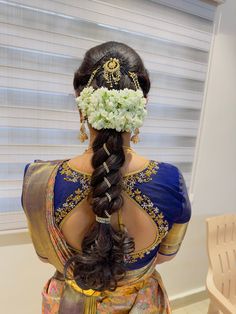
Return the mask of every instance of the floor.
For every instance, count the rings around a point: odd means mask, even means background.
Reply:
[[[209,300],[207,299],[205,300],[200,302],[194,303],[185,307],[174,310],[173,309],[173,314],[207,314],[209,304]]]

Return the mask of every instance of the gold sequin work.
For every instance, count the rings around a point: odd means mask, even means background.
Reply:
[[[154,206],[153,202],[151,200],[147,195],[143,194],[141,190],[134,186],[137,183],[146,183],[151,181],[154,174],[157,174],[159,167],[159,163],[151,159],[150,162],[146,168],[142,171],[134,174],[130,176],[125,177],[123,181],[123,187],[124,189],[131,199],[140,205],[140,207],[148,213],[156,224],[158,228],[158,232],[155,241],[148,247],[143,250],[137,251],[126,256],[126,261],[129,263],[134,263],[145,256],[146,254],[150,254],[157,246],[165,236],[167,234],[169,227],[167,220],[165,220],[163,215],[158,208]]]
[[[62,206],[55,211],[55,220],[58,225],[60,225],[63,220],[71,210],[73,210],[77,204],[87,196],[88,192],[88,190],[83,190],[79,188],[75,190],[74,193],[70,194],[66,199],[66,200],[62,205]]]
[[[161,213],[157,207],[155,207],[153,203],[149,197],[141,192],[140,190],[136,188],[137,189],[127,190],[129,196],[136,202],[140,205],[142,209],[146,211],[149,214],[156,224],[158,228],[158,232],[155,240],[150,247],[144,249],[130,254],[126,256],[126,260],[130,263],[132,263],[136,262],[147,254],[150,254],[152,250],[154,250],[156,247],[166,235],[168,233],[169,227],[168,221],[164,219],[164,215]]]
[[[82,184],[83,188],[89,188],[90,182],[90,176],[87,175],[74,170],[71,168],[70,167],[66,161],[64,162],[63,162],[58,171],[61,175],[65,175],[64,179],[65,181],[78,182],[78,181]]]
[[[55,220],[58,225],[60,225],[65,217],[73,210],[76,205],[80,202],[88,195],[90,188],[90,178],[86,175],[78,172],[71,169],[67,163],[68,162],[63,162],[61,166],[59,167],[58,172],[62,175],[64,175],[63,180],[74,183],[79,182],[81,185],[81,187],[76,189],[73,193],[70,194],[59,208],[56,208],[55,213]]]
[[[148,182],[152,180],[152,175],[157,173],[159,166],[157,161],[151,160],[148,165],[145,169],[139,172],[135,173],[131,175],[125,176],[123,179],[123,184],[124,188],[127,192],[127,190],[131,191],[135,184],[136,183],[143,183]]]

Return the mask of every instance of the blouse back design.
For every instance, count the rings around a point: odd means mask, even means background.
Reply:
[[[131,270],[145,266],[156,256],[157,252],[166,255],[174,254],[178,251],[186,230],[187,224],[191,215],[191,208],[184,179],[179,169],[175,166],[168,163],[149,160],[142,169],[133,172],[123,176],[123,188],[130,200],[142,210],[148,213],[156,227],[156,237],[153,243],[144,249],[132,253],[125,257],[127,264],[127,268]],[[80,202],[84,200],[88,194],[90,187],[91,174],[85,173],[78,170],[68,164],[68,158],[61,163],[56,175],[54,189],[54,212],[55,222],[60,229],[64,222],[69,216]],[[172,243],[168,239],[168,232],[176,226],[182,230],[182,237],[178,238],[177,245],[174,238],[174,251]],[[118,215],[119,225],[123,229],[120,210]],[[74,251],[80,251],[73,248],[68,245],[69,248]],[[170,240],[173,241],[173,236]]]

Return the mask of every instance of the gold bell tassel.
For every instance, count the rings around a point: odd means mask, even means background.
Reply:
[[[139,142],[139,138],[138,133],[139,135],[139,130],[137,127],[134,132],[134,134],[131,138],[131,141],[135,144]]]
[[[82,142],[83,142],[88,139],[88,135],[87,135],[84,123],[85,123],[85,119],[83,116],[81,122],[80,132],[78,136],[78,137],[81,143]]]

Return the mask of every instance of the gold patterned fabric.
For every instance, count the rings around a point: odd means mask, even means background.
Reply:
[[[178,251],[180,247],[186,232],[188,224],[188,222],[186,223],[180,224],[174,223],[171,229],[167,235],[162,241],[158,252],[164,255],[169,255],[176,254]]]
[[[42,293],[43,297],[43,314],[66,314],[70,313],[97,314],[117,313],[118,314],[130,313],[137,314],[171,314],[171,310],[167,294],[160,275],[155,268],[156,257],[153,261],[141,269],[136,270],[131,272],[127,275],[127,279],[120,284],[114,292],[108,291],[103,291],[96,295],[93,293],[88,293],[87,290],[83,290],[79,287],[71,284],[64,281],[62,274],[56,272],[53,277],[49,279],[44,288]]]

